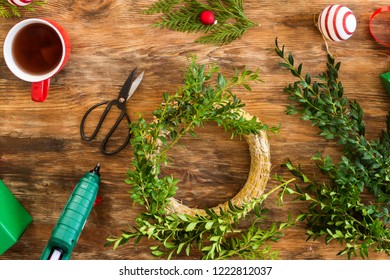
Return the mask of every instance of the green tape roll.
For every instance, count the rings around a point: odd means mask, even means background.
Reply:
[[[18,241],[21,236],[24,232],[27,227],[32,221],[32,217],[15,197],[2,181],[0,179],[0,255],[1,255]]]

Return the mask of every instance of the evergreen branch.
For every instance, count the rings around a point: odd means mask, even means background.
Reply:
[[[160,21],[153,25],[159,28],[165,28],[181,32],[202,32],[206,34],[195,41],[203,44],[226,45],[237,39],[241,38],[246,30],[257,25],[247,18],[243,10],[243,0],[223,0],[213,1],[211,0],[202,2],[195,0],[159,0],[145,10],[146,14],[162,13]],[[199,14],[205,10],[209,10],[216,14],[216,18],[218,23],[213,25],[204,25],[199,20]]]
[[[0,4],[0,15],[1,17],[5,17],[5,18],[10,16],[9,12],[7,10],[4,5]]]
[[[165,29],[170,29],[175,31],[192,33],[190,32],[197,32],[202,31],[206,32],[212,29],[212,26],[206,26],[198,21],[198,14],[193,13],[189,13],[186,9],[181,9],[174,13],[168,13],[161,17],[161,21],[154,24],[154,26]]]
[[[42,6],[47,3],[47,0],[38,1],[34,1],[28,5],[21,7],[15,6],[11,4],[6,0],[0,0],[0,16],[5,18],[16,17],[21,17],[22,15],[20,10],[29,11],[35,11],[37,6],[38,7]]]
[[[199,37],[196,42],[204,44],[225,45],[229,44],[233,41],[242,37],[247,30],[256,25],[253,23],[249,23],[247,24],[228,24],[217,26],[211,30],[209,34]]]

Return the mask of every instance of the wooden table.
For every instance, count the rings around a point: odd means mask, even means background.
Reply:
[[[18,80],[7,68],[2,57],[0,64],[0,177],[35,219],[16,245],[3,254],[0,259],[38,259],[74,186],[84,174],[100,162],[102,169],[100,194],[104,202],[94,208],[72,255],[72,259],[152,259],[148,249],[149,243],[144,240],[136,249],[132,242],[116,250],[103,246],[107,237],[131,225],[142,208],[133,204],[128,194],[130,187],[124,181],[131,163],[132,151],[131,146],[117,155],[105,156],[99,150],[99,141],[85,142],[80,138],[79,127],[82,116],[89,107],[98,102],[116,97],[129,72],[135,67],[145,71],[144,81],[127,105],[131,118],[135,120],[140,112],[149,120],[151,113],[160,103],[164,92],[173,93],[182,82],[182,72],[187,63],[186,56],[196,53],[199,63],[217,63],[227,76],[233,74],[235,67],[259,68],[264,82],[252,85],[253,93],[239,90],[235,92],[247,106],[246,110],[270,125],[282,124],[280,133],[270,137],[273,172],[290,175],[279,166],[288,158],[302,165],[308,174],[319,173],[310,158],[316,151],[337,156],[340,150],[335,143],[318,137],[318,130],[294,116],[286,116],[285,108],[289,101],[282,88],[294,81],[288,72],[278,66],[279,60],[274,51],[275,36],[290,51],[294,52],[296,60],[304,63],[304,70],[316,74],[324,70],[326,55],[320,32],[314,27],[313,16],[318,15],[329,2],[321,0],[245,1],[245,10],[248,17],[260,25],[247,31],[242,39],[222,47],[202,45],[193,42],[200,34],[186,34],[150,27],[158,19],[158,15],[146,15],[141,12],[153,1],[129,1],[121,0],[81,1],[49,0],[47,5],[34,12],[23,13],[23,18],[42,17],[54,19],[66,28],[71,38],[73,47],[69,63],[53,80],[47,101],[43,103],[31,102],[28,83]],[[200,139],[184,139],[184,145],[179,145],[173,154],[175,162],[163,171],[173,174],[181,180],[177,197],[189,206],[210,207],[233,197],[246,181],[250,159],[246,142],[232,141],[218,126],[210,125],[199,131]],[[342,3],[352,9],[357,17],[358,27],[352,38],[345,42],[329,44],[331,51],[342,64],[341,76],[347,97],[358,100],[364,109],[368,138],[376,138],[385,127],[385,117],[390,108],[390,100],[380,82],[378,75],[390,70],[389,55],[390,49],[377,44],[369,34],[368,18],[379,7],[388,5],[388,1],[365,1],[347,0]],[[286,231],[286,235],[276,245],[281,259],[340,259],[335,255],[341,247],[333,243],[326,246],[323,240],[307,242],[303,225],[299,225]],[[279,208],[270,201],[271,221],[282,221],[289,211],[296,214],[303,205],[298,202],[289,202]],[[3,42],[8,30],[21,19],[17,18],[6,19],[0,18],[0,41]],[[384,255],[372,253],[371,259],[390,259]],[[198,259],[197,254],[189,258]],[[270,180],[270,187],[276,183]]]

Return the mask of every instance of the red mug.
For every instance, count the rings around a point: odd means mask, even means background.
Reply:
[[[31,18],[22,21],[13,26],[6,36],[3,49],[5,62],[12,73],[22,80],[32,83],[31,90],[31,97],[33,101],[42,102],[46,100],[49,91],[50,79],[63,68],[69,59],[71,48],[70,40],[66,31],[57,23],[48,19]]]

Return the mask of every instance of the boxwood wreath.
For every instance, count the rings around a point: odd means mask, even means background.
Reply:
[[[278,240],[282,235],[282,230],[293,224],[290,215],[285,222],[279,224],[266,222],[267,212],[263,203],[271,194],[277,191],[282,195],[290,181],[284,181],[267,192],[264,192],[270,173],[270,150],[266,132],[275,132],[279,128],[269,127],[243,110],[244,105],[231,90],[239,85],[250,91],[248,83],[261,81],[258,71],[238,70],[229,81],[220,73],[220,68],[215,65],[205,66],[196,63],[196,58],[192,57],[184,73],[184,85],[173,94],[164,93],[162,103],[154,113],[154,121],[148,122],[142,117],[131,124],[133,155],[132,167],[128,173],[127,183],[132,186],[130,192],[132,199],[144,207],[144,212],[138,214],[134,225],[120,235],[108,237],[107,245],[113,245],[114,249],[133,239],[137,246],[143,238],[154,240],[150,249],[153,256],[171,259],[175,256],[190,255],[194,249],[200,254],[202,259],[224,259],[231,258],[254,259],[277,259],[277,250],[271,249],[270,243]],[[196,137],[195,127],[205,126],[208,122],[216,122],[234,137],[244,137],[249,145],[251,160],[251,167],[246,184],[238,194],[228,202],[209,209],[190,208],[174,198],[179,181],[171,176],[160,176],[161,166],[170,162],[167,153],[186,133]],[[243,221],[249,221],[249,226],[243,226]],[[282,201],[284,196],[280,195],[278,201]]]

